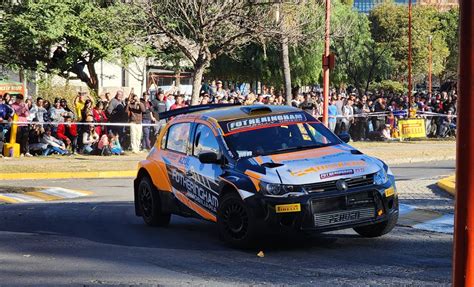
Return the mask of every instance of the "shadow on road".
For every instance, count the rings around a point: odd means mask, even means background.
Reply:
[[[7,253],[29,252],[36,255],[56,257],[74,261],[88,261],[119,265],[142,266],[154,266],[201,277],[250,284],[257,282],[266,282],[272,284],[308,284],[310,278],[336,284],[350,283],[356,285],[369,282],[364,276],[371,276],[374,283],[378,280],[402,284],[416,284],[422,282],[449,283],[452,240],[444,235],[432,234],[428,236],[422,232],[399,226],[389,235],[375,239],[360,238],[351,231],[336,232],[314,236],[292,235],[276,238],[270,238],[257,249],[244,251],[230,249],[220,241],[214,224],[194,219],[173,217],[170,226],[166,228],[152,228],[145,226],[141,219],[134,215],[134,208],[131,202],[74,203],[23,204],[0,206],[0,241],[17,240],[0,249]],[[256,253],[262,249],[265,253],[265,258],[256,257]]]

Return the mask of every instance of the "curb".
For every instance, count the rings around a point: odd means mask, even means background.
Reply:
[[[384,160],[385,163],[389,165],[405,164],[410,163],[430,162],[434,161],[438,161],[455,160],[457,156],[441,156],[439,157],[424,157],[426,158],[420,157],[407,158],[399,159],[392,159]],[[366,154],[369,155],[370,157],[370,154]]]
[[[22,193],[0,193],[0,204],[6,204],[29,203],[39,203],[48,201],[52,201],[69,199],[73,199],[90,195],[92,194],[92,192],[79,190],[74,190],[57,187],[46,187],[40,188],[34,191],[30,191]]]
[[[91,179],[110,178],[122,178],[127,177],[132,178],[136,176],[137,172],[136,170],[123,170],[121,171],[102,171],[68,172],[54,172],[32,173],[0,173],[0,180],[25,180],[58,179],[80,179],[87,178]],[[454,160],[456,156],[445,156],[441,157],[430,157],[422,158],[422,157],[398,159],[394,159],[384,160],[387,164],[391,165],[422,162],[436,161],[449,160]]]
[[[86,172],[67,172],[33,173],[0,173],[0,180],[28,180],[34,179],[38,180],[43,179],[53,179],[90,178],[109,178],[132,177],[136,177],[137,171],[135,170],[130,170],[126,171],[108,171]]]
[[[452,176],[440,179],[437,183],[438,187],[439,187],[453,196],[455,196],[455,177],[454,175]]]

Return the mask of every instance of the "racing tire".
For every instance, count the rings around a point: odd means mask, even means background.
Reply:
[[[166,226],[170,223],[171,214],[162,213],[161,209],[161,202],[158,191],[155,187],[151,181],[149,177],[145,176],[140,179],[138,187],[138,197],[141,214],[144,221],[147,225],[152,226]]]
[[[392,215],[389,219],[383,222],[378,223],[371,225],[366,226],[356,227],[354,229],[359,235],[370,238],[379,237],[390,232],[395,226],[398,220],[398,213]]]
[[[222,240],[233,247],[240,248],[252,248],[256,242],[257,236],[258,235],[255,216],[252,210],[248,207],[237,193],[228,193],[223,196],[220,203],[217,214],[217,220],[219,235]]]

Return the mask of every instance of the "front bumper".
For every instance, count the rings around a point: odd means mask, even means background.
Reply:
[[[374,224],[386,221],[394,216],[398,216],[398,196],[396,192],[385,192],[390,189],[395,190],[394,184],[390,183],[383,186],[372,186],[361,188],[356,188],[346,191],[317,192],[295,197],[270,197],[259,195],[254,196],[246,199],[246,203],[256,212],[256,217],[261,228],[269,229],[267,231],[284,231],[288,229],[319,232],[342,229]],[[350,214],[358,213],[364,213],[366,217],[354,218],[350,218]],[[287,210],[282,210],[282,206],[289,207]],[[321,218],[326,219],[323,224],[319,219]],[[331,214],[341,214],[334,216]],[[372,216],[368,214],[373,212]]]

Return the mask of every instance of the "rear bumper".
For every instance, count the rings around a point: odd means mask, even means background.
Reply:
[[[274,197],[257,196],[246,199],[246,203],[250,205],[256,211],[256,215],[259,225],[263,228],[269,231],[284,231],[288,229],[317,232],[322,232],[374,224],[386,221],[394,216],[398,216],[398,196],[396,193],[389,196],[385,196],[385,191],[393,186],[389,185],[387,186],[378,186],[341,192],[340,191],[323,193],[315,193],[297,197],[278,198]],[[373,209],[373,216],[356,219],[347,219],[344,215],[355,213],[359,210],[369,210]],[[334,214],[344,214],[330,222],[332,218],[323,224],[320,222],[316,222],[315,216],[329,218]],[[280,212],[281,205],[293,207],[299,206],[300,211],[296,211]],[[368,200],[372,196],[372,201]]]

